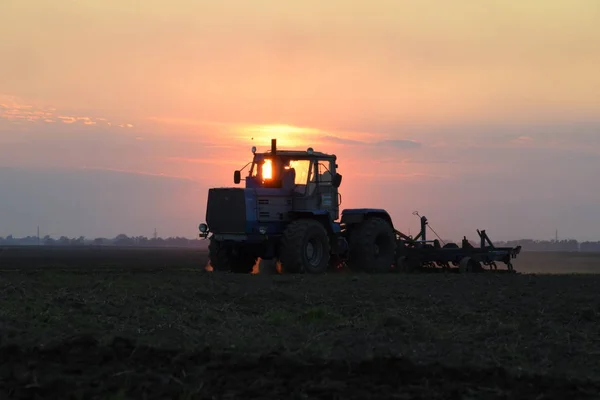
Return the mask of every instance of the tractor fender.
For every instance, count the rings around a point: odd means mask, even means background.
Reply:
[[[394,230],[392,219],[389,214],[386,210],[382,209],[360,208],[362,209],[346,209],[342,211],[341,218],[341,224],[345,225],[346,229],[350,228],[353,225],[359,224],[365,220],[369,218],[376,217],[381,218],[388,222]]]
[[[293,219],[297,219],[306,218],[314,219],[318,221],[323,224],[327,231],[329,235],[334,235],[340,233],[341,229],[340,225],[332,220],[330,215],[327,210],[312,210],[308,211],[294,211],[291,215]]]

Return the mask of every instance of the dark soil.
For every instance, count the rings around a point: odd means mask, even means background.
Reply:
[[[204,272],[205,254],[187,249],[162,251],[151,249],[70,253],[64,248],[60,256],[3,252],[0,258],[0,399],[139,398],[155,399],[202,398],[306,398],[539,399],[577,399],[600,398],[600,332],[597,325],[600,319],[600,275],[468,275],[453,274],[399,275],[338,274],[325,276],[301,276],[235,275]],[[563,253],[561,263],[568,265],[570,259]]]
[[[449,368],[438,365],[418,366],[407,360],[395,358],[375,359],[349,363],[341,361],[301,360],[274,354],[247,360],[229,354],[213,355],[209,349],[193,353],[185,353],[143,346],[137,347],[126,339],[116,337],[108,346],[101,346],[93,337],[79,336],[40,348],[23,350],[16,346],[6,346],[0,349],[2,368],[0,372],[0,394],[3,398],[26,399],[107,398],[137,398],[156,399],[179,398],[244,398],[397,399],[539,399],[596,398],[600,393],[600,385],[589,382],[570,382],[566,380],[539,376],[513,376],[501,367],[484,369],[465,366],[461,368]]]
[[[145,271],[159,269],[167,267],[179,267],[198,268],[201,263],[204,267],[208,260],[208,254],[206,249],[166,247],[162,248],[142,247],[94,246],[24,246],[0,247],[0,270],[4,269],[13,270],[18,269],[57,268],[96,268],[109,269],[115,267],[121,270],[141,269]]]

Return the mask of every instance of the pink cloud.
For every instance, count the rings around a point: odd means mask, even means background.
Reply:
[[[516,143],[520,143],[518,144],[526,143],[530,143],[534,141],[534,139],[528,136],[520,136],[518,137],[511,142]]]
[[[177,157],[169,157],[165,160],[172,162],[191,163],[203,164],[222,165],[234,165],[238,166],[241,162],[237,160],[227,160],[211,158],[199,158]]]
[[[183,176],[170,174],[160,173],[156,173],[144,171],[124,169],[114,168],[92,167],[83,166],[78,169],[87,170],[103,171],[116,172],[130,174],[139,175],[160,177],[185,180],[195,181],[195,179]]]
[[[399,179],[404,180],[416,178],[419,179],[426,178],[448,179],[452,177],[438,174],[418,173],[387,173],[389,174],[379,172],[367,173],[360,172],[351,174],[355,177],[364,177],[372,179]]]

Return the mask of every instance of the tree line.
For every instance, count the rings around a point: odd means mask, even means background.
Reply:
[[[39,245],[62,246],[85,245],[112,246],[137,246],[160,247],[206,247],[207,241],[199,238],[191,239],[183,237],[151,238],[144,236],[129,236],[124,234],[120,234],[113,238],[98,238],[90,239],[83,236],[75,238],[71,238],[64,236],[55,239],[47,235],[38,239],[38,236],[31,236],[16,238],[11,235],[4,237],[0,237],[0,245]],[[579,242],[576,240],[543,240],[521,239],[522,240],[504,241],[498,241],[493,244],[498,247],[511,247],[522,246],[524,251],[570,251],[593,252],[600,252],[600,241],[589,241]],[[471,242],[475,246],[479,246],[479,243]]]
[[[585,252],[600,252],[600,241],[588,241],[580,242],[574,239],[568,240],[543,240],[521,239],[522,240],[517,240],[501,242],[499,241],[494,243],[495,246],[500,247],[511,247],[522,246],[523,250],[527,251],[567,251],[578,252],[576,251]]]
[[[0,237],[0,245],[36,245],[59,246],[93,245],[100,246],[136,246],[159,247],[199,247],[206,246],[203,239],[191,239],[184,237],[170,237],[164,238],[158,237],[149,238],[145,236],[129,236],[124,234],[120,234],[113,238],[98,238],[90,239],[83,236],[72,238],[66,236],[62,236],[58,238],[53,238],[49,235],[39,238],[36,236],[31,236],[16,238],[11,235],[4,237]]]

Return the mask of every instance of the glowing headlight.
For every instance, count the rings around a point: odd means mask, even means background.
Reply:
[[[264,235],[264,233],[265,235],[267,231],[267,227],[262,226],[260,227],[259,228],[259,232]]]
[[[208,230],[208,226],[204,223],[203,223],[199,225],[199,231],[203,233],[206,233]]]

